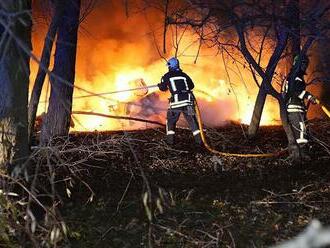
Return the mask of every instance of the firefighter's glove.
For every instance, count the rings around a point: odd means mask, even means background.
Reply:
[[[311,95],[309,98],[309,102],[311,102],[313,104],[317,104],[317,100],[316,97],[315,97]]]

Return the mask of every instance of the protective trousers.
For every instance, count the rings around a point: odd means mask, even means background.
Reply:
[[[307,122],[306,113],[305,111],[303,112],[288,112],[288,118],[297,144],[298,145],[300,154],[303,159],[306,155],[307,157],[308,149],[308,142],[309,142],[308,138],[308,134],[306,124]]]
[[[169,144],[174,144],[175,142],[175,134],[176,124],[182,112],[193,134],[195,142],[197,145],[201,145],[202,141],[200,132],[196,116],[196,113],[193,106],[189,105],[190,106],[186,106],[178,108],[169,108],[167,112],[166,134],[166,142]]]

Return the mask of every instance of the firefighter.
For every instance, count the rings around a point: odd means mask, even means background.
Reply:
[[[158,84],[158,86],[161,91],[165,91],[170,90],[171,96],[169,99],[169,107],[167,112],[166,133],[166,141],[169,145],[173,145],[175,142],[175,134],[176,124],[182,112],[184,116],[189,125],[194,137],[195,144],[199,146],[203,145],[194,107],[194,97],[192,93],[194,86],[192,79],[185,73],[181,70],[178,58],[174,57],[167,61],[167,66],[169,71],[161,78],[161,83]]]
[[[310,159],[309,154],[309,139],[307,129],[307,120],[306,116],[307,112],[306,102],[309,103],[316,104],[316,98],[310,93],[306,89],[306,84],[304,78],[309,63],[309,59],[305,54],[300,56],[296,56],[294,60],[293,66],[284,85],[284,90],[286,102],[288,117],[289,122],[294,135],[299,154],[299,159],[303,162]]]

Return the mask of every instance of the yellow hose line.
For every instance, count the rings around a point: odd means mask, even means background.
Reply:
[[[320,106],[326,115],[330,118],[330,110],[328,109],[323,105],[321,103],[319,99],[316,99],[316,102],[319,106],[320,104]]]
[[[324,111],[326,115],[330,118],[330,113],[329,108],[328,110],[325,106],[321,105],[322,110]]]
[[[281,155],[287,152],[287,150],[285,150],[275,153],[255,154],[241,154],[231,153],[221,152],[214,149],[207,143],[205,135],[201,118],[200,110],[196,98],[195,100],[195,109],[197,117],[199,128],[201,135],[202,140],[207,150],[214,154],[225,157],[232,157],[251,158],[263,158],[276,157]]]

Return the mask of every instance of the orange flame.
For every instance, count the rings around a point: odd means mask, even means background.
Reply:
[[[77,71],[75,84],[89,91],[97,93],[116,91],[139,87],[139,79],[143,79],[147,85],[157,84],[162,76],[167,70],[164,59],[160,59],[154,47],[153,40],[145,36],[136,39],[137,33],[147,33],[151,27],[140,25],[131,25],[137,22],[141,23],[141,17],[134,17],[124,22],[122,18],[113,19],[119,26],[123,27],[124,37],[117,37],[109,38],[105,31],[110,27],[92,25],[109,13],[103,13],[100,9],[94,11],[85,24],[85,28],[94,33],[101,33],[95,39],[91,39],[81,34],[78,42]],[[198,49],[198,43],[191,42],[197,38],[192,34],[186,34],[180,44],[184,51],[179,58],[183,70],[190,75],[195,83],[195,93],[202,111],[202,118],[207,126],[218,126],[229,120],[238,121],[245,124],[249,123],[252,115],[257,88],[250,74],[245,68],[240,67],[233,70],[240,70],[240,75],[236,72],[228,71],[229,78],[223,65],[222,58],[215,56],[215,52],[211,49],[203,49],[197,63],[193,63],[194,57],[184,55],[195,54]],[[136,92],[125,92],[106,96],[107,99],[96,97],[73,99],[73,111],[88,111],[121,116],[131,116],[151,119],[165,122],[168,93],[161,93],[154,89],[148,93],[158,95],[157,101],[152,102],[150,107],[160,109],[158,112],[141,115],[147,106],[140,106],[145,96]],[[145,124],[117,120],[94,116],[86,116],[78,115],[73,117],[76,124],[73,131],[81,131],[130,129],[145,128]],[[265,107],[261,123],[263,125],[278,124],[278,108],[277,103],[269,99]],[[34,32],[34,49],[40,54],[43,39],[45,32],[42,27],[37,26],[38,32]],[[32,63],[31,81],[34,80],[38,65]],[[45,111],[48,103],[43,103],[39,105],[38,115]],[[74,98],[87,93],[75,90]],[[43,91],[42,100],[47,97],[46,86]]]

